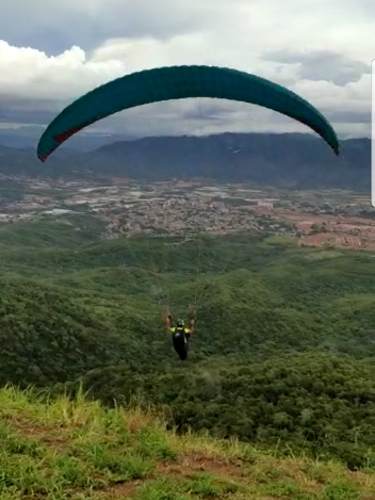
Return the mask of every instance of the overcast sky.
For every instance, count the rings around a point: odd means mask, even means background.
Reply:
[[[35,124],[42,127],[69,102],[98,85],[136,70],[164,65],[185,64],[205,64],[227,66],[257,74],[286,86],[311,102],[331,120],[340,137],[370,136],[371,61],[375,56],[375,2],[371,0],[201,0],[189,3],[185,0],[8,0],[2,0],[0,20],[0,130]],[[91,131],[132,136],[187,133],[198,134],[226,131],[310,131],[305,127],[276,113],[246,104],[204,99],[154,104],[123,112],[96,124]]]

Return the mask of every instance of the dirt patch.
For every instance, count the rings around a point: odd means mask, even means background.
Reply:
[[[240,478],[244,476],[240,463],[237,464],[199,454],[190,454],[180,457],[176,462],[164,462],[157,465],[155,471],[150,473],[144,480],[135,480],[124,483],[120,483],[98,491],[99,496],[106,499],[131,498],[136,492],[137,488],[143,484],[145,480],[154,479],[160,475],[165,476],[183,477],[187,478],[191,477],[194,473],[205,472],[212,473],[219,477],[235,478]]]
[[[12,418],[10,422],[9,422],[12,428],[23,436],[23,437],[35,440],[49,447],[52,447],[57,450],[61,450],[67,447],[68,437],[64,435],[63,430],[61,429],[56,430],[56,427],[49,427],[45,425],[38,424],[18,418]]]
[[[142,480],[135,480],[133,481],[129,481],[125,483],[119,483],[103,490],[97,492],[99,496],[104,499],[108,499],[129,498],[133,496],[137,488],[142,484]]]
[[[375,250],[375,221],[367,218],[340,215],[322,214],[314,214],[281,209],[272,211],[271,217],[277,220],[287,222],[293,224],[298,235],[300,245],[320,247],[326,246],[340,248]]]
[[[244,473],[240,464],[233,463],[200,454],[189,454],[182,457],[174,463],[165,463],[159,464],[157,470],[162,473],[169,474],[178,474],[183,476],[187,476],[197,472],[208,472],[220,476],[243,477]]]

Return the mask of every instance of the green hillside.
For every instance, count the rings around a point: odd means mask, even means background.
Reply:
[[[91,398],[100,400],[107,405],[136,403],[138,407],[162,410],[167,425],[181,434],[190,430],[209,433],[218,438],[238,438],[265,450],[276,449],[279,457],[302,453],[319,460],[339,459],[352,470],[375,467],[375,378],[374,374],[375,270],[373,253],[326,249],[300,248],[290,239],[264,235],[241,234],[219,237],[203,235],[194,239],[155,237],[109,240],[102,239],[103,223],[94,217],[83,214],[41,218],[26,224],[22,222],[0,227],[0,279],[2,287],[0,298],[0,382],[51,389],[55,394],[67,389],[74,394],[81,383]],[[198,325],[189,360],[183,364],[177,359],[161,320],[162,311],[168,303],[176,315],[185,316],[191,303],[197,307]]]
[[[105,499],[126,498],[139,500],[238,499],[267,499],[288,498],[304,500],[320,499],[331,500],[354,499],[373,499],[375,492],[375,476],[368,471],[350,472],[336,461],[322,462],[301,457],[277,458],[277,450],[266,452],[233,440],[221,441],[191,434],[180,436],[166,429],[161,419],[136,409],[105,409],[99,403],[85,400],[80,393],[74,401],[62,396],[56,399],[47,398],[32,391],[22,392],[11,387],[0,390],[0,497],[5,500],[26,498],[71,499]]]

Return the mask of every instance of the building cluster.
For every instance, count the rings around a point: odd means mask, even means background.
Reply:
[[[7,178],[2,180],[12,188],[0,198],[0,224],[10,223],[42,216],[53,217],[75,214],[90,214],[100,218],[105,224],[104,238],[117,238],[123,235],[128,236],[145,234],[160,235],[185,235],[203,233],[221,235],[238,232],[282,234],[297,237],[301,244],[319,246],[334,242],[334,246],[350,246],[364,248],[375,248],[375,229],[374,216],[363,212],[366,205],[362,196],[340,192],[310,192],[263,190],[242,184],[216,184],[207,182],[174,180],[162,182],[140,183],[126,179],[109,179],[105,185],[85,179],[71,181],[36,179]]]
[[[281,233],[286,232],[287,228],[270,217],[275,200],[266,196],[261,191],[247,188],[242,185],[217,185],[193,181],[174,181],[140,184],[123,179],[104,185],[77,181],[64,183],[60,180],[48,181],[37,179],[23,184],[25,189],[20,189],[20,196],[3,203],[0,208],[0,223],[31,219],[36,216],[57,216],[69,213],[90,213],[101,217],[106,223],[105,238],[114,238],[124,235],[147,234],[169,234],[174,235],[198,233],[225,234],[232,232],[243,232],[268,230]]]
[[[174,235],[205,232],[209,232],[213,234],[223,234],[233,231],[246,231],[258,229],[256,220],[247,208],[235,207],[228,208],[225,203],[207,200],[192,196],[185,196],[176,198],[172,197],[167,199],[157,198],[150,198],[124,207],[114,216],[107,228],[108,234],[114,237],[119,233],[134,234],[140,233],[161,234],[166,233]]]

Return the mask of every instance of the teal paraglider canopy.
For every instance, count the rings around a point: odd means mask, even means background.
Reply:
[[[335,131],[325,117],[310,103],[293,92],[282,86],[255,75],[228,68],[209,66],[175,66],[150,69],[127,75],[100,86],[79,98],[63,110],[49,125],[39,141],[37,155],[43,162],[61,144],[83,128],[99,120],[122,110],[154,102],[186,98],[201,97],[226,99],[259,105],[274,110],[297,120],[306,125],[319,134],[334,151],[338,155],[339,145]]]

